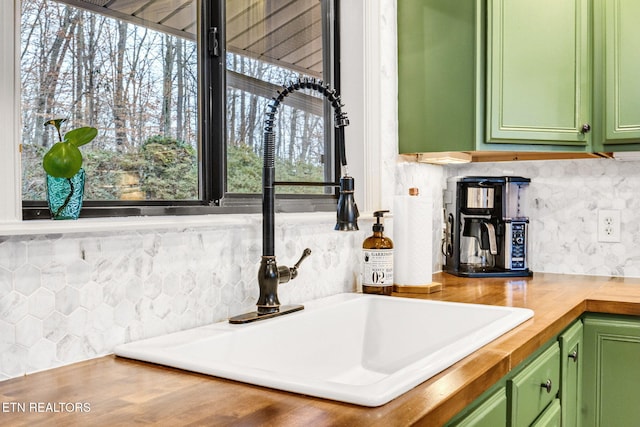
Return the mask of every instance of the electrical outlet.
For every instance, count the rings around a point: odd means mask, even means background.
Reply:
[[[620,210],[598,210],[598,242],[620,242],[621,237]]]

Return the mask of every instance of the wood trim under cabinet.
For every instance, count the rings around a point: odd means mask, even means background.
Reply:
[[[563,160],[593,158],[613,158],[613,153],[585,153],[563,152],[513,152],[491,151],[469,151],[460,153],[471,158],[471,162],[486,162],[509,161],[555,160]],[[416,161],[424,163],[436,163],[443,164],[440,162],[431,162],[429,158],[439,158],[442,153],[418,153],[413,155],[403,155],[404,158],[410,158],[414,156]],[[428,155],[433,154],[433,156]]]

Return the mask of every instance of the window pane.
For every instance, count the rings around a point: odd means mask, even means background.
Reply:
[[[196,17],[196,1],[164,0],[155,7],[145,2],[106,2],[86,1],[88,8],[77,8],[55,0],[22,0],[21,31],[21,59],[23,200],[45,200],[45,174],[41,164],[44,153],[59,139],[52,128],[42,126],[50,118],[67,118],[63,132],[82,126],[94,126],[100,132],[95,140],[81,148],[87,177],[84,200],[199,200],[198,165],[198,123]],[[114,17],[128,15],[126,21]],[[99,7],[96,3],[106,3],[107,7]]]
[[[227,191],[231,193],[257,193],[261,191],[261,182],[264,118],[265,107],[283,84],[303,76],[329,81],[325,71],[329,66],[324,58],[327,36],[323,20],[325,2],[316,0],[276,0],[272,1],[250,0],[226,0],[227,82]],[[299,91],[294,96],[290,95],[279,108],[274,129],[276,148],[276,179],[283,181],[333,181],[333,157],[325,136],[324,103],[322,96],[315,92]],[[291,193],[325,193],[333,191],[322,187],[294,187],[280,186],[276,191]]]

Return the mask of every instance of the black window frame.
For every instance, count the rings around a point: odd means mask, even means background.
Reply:
[[[201,0],[198,53],[199,57],[198,71],[201,77],[199,81],[200,139],[198,160],[199,164],[199,200],[134,201],[112,200],[99,201],[84,200],[80,218],[193,215],[235,213],[256,213],[261,211],[260,194],[239,194],[226,192],[227,159],[226,146],[226,77],[225,0]],[[335,211],[339,192],[332,184],[339,181],[341,173],[337,150],[333,149],[337,131],[334,127],[330,106],[325,102],[325,132],[335,129],[330,140],[333,181],[326,181],[326,187],[334,189],[328,194],[276,194],[276,210],[281,212]],[[321,0],[323,7],[324,31],[332,35],[325,38],[324,48],[332,51],[329,68],[331,76],[327,80],[339,93],[340,87],[340,67],[339,0]],[[30,201],[22,200],[22,220],[49,219],[50,215],[46,201]]]

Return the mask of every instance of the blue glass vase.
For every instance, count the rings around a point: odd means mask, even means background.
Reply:
[[[70,178],[59,178],[48,175],[46,180],[47,188],[47,199],[52,218],[57,220],[62,219],[76,219],[79,217],[83,201],[85,178],[85,172],[83,168],[78,173]]]

